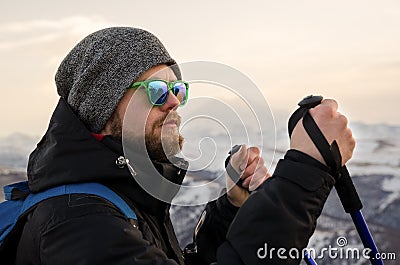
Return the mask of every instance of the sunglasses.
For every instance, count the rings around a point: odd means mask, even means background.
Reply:
[[[151,80],[147,80],[133,83],[130,88],[145,87],[150,103],[155,106],[161,106],[165,104],[168,99],[170,90],[179,101],[181,106],[185,105],[187,101],[189,84],[187,82],[180,80],[169,82],[162,80],[155,79]]]

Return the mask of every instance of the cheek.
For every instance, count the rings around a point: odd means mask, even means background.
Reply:
[[[122,99],[120,105],[120,110],[124,118],[124,126],[129,128],[132,131],[136,131],[141,135],[145,130],[145,133],[151,132],[153,125],[155,121],[154,116],[155,118],[154,110],[148,101],[147,96],[144,90],[137,90],[131,97],[125,113],[124,110],[124,103],[127,103]]]
[[[150,112],[146,120],[146,124],[145,129],[146,133],[150,133],[154,129],[154,125],[159,122],[158,116],[160,116],[157,113],[157,108],[153,108]]]
[[[152,132],[153,128],[152,122],[151,124],[148,120],[145,127],[145,134],[148,134]]]

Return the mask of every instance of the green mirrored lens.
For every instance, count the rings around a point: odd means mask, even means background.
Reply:
[[[178,82],[174,84],[173,90],[173,94],[177,97],[180,102],[181,105],[185,103],[187,98],[187,91],[186,84],[182,82]]]
[[[155,81],[152,81],[148,83],[148,88],[150,100],[152,104],[156,105],[160,105],[164,104],[167,98],[168,94],[168,87],[166,83],[162,81],[157,81],[159,80]]]

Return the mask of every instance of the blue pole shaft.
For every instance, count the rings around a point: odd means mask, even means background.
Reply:
[[[319,265],[316,262],[306,250],[304,257],[305,258],[303,258],[307,265]]]
[[[362,214],[361,210],[351,213],[352,218],[356,228],[365,248],[367,248],[371,249],[371,252],[369,253],[370,259],[371,264],[374,265],[385,265],[379,255],[379,252],[370,232],[368,227]]]

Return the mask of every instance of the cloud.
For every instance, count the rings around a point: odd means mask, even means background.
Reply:
[[[46,43],[51,43],[57,41],[61,38],[71,38],[77,40],[90,33],[96,30],[116,24],[100,17],[78,17],[69,17],[58,20],[34,20],[11,22],[0,25],[0,35],[3,36],[4,41],[0,42],[0,51],[8,51],[21,48],[30,47],[33,45],[40,45]]]

